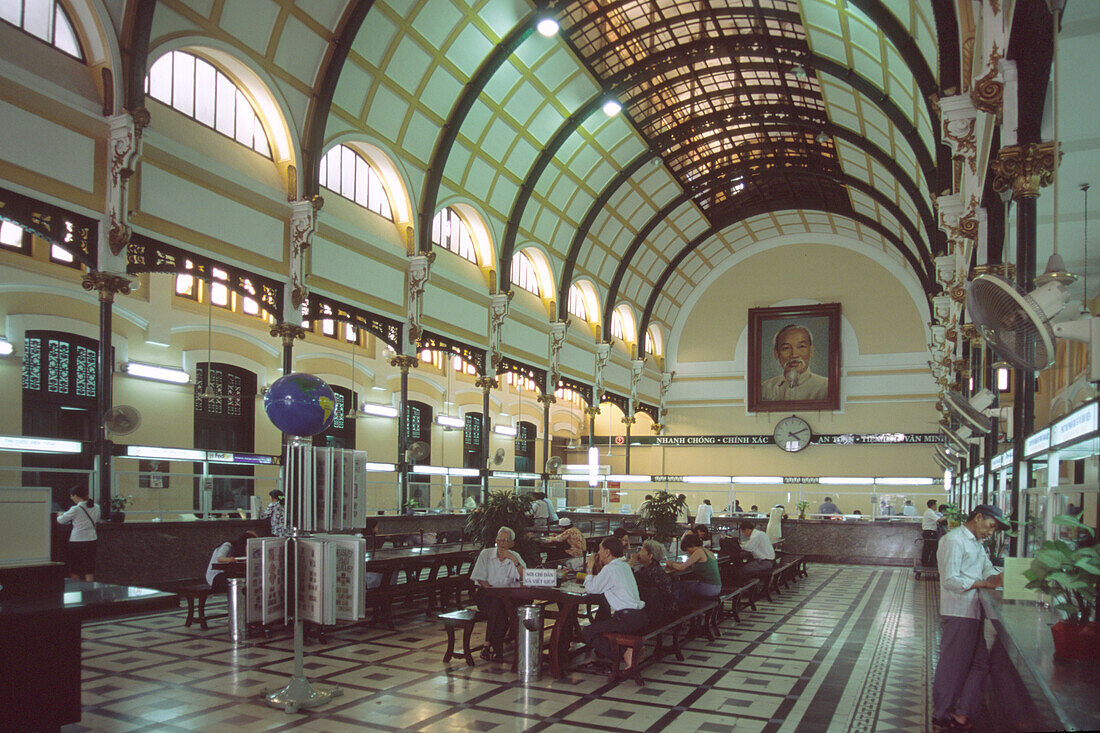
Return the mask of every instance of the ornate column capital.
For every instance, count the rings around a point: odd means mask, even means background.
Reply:
[[[510,303],[514,294],[514,290],[510,290],[506,293],[498,293],[491,296],[489,312],[489,346],[490,364],[494,371],[502,359],[501,346],[503,325],[507,317]]]
[[[599,405],[594,406],[588,406],[584,408],[585,415],[591,418],[592,417],[598,416],[601,412]]]
[[[625,425],[632,425],[636,423],[636,417],[632,416],[624,416],[620,421]]]
[[[389,362],[391,366],[398,367],[403,373],[407,373],[412,368],[417,368],[420,360],[418,356],[412,355],[399,354],[390,358]]]
[[[81,283],[84,290],[89,291],[96,290],[99,294],[99,301],[104,302],[113,302],[115,294],[129,295],[131,291],[131,282],[129,278],[122,275],[97,271],[89,271],[83,275]]]
[[[107,250],[116,258],[122,255],[130,241],[131,231],[128,219],[127,184],[133,173],[141,153],[143,132],[150,120],[148,111],[142,107],[130,112],[109,117],[107,182],[106,191],[107,198],[106,235]],[[104,266],[101,258],[100,267]]]
[[[1052,182],[1055,169],[1060,164],[1061,150],[1055,151],[1054,141],[1002,147],[990,164],[994,173],[993,182],[994,190],[999,193],[1011,189],[1014,200],[1038,197],[1040,187],[1049,186]]]
[[[292,343],[296,339],[304,339],[306,329],[300,325],[291,323],[279,323],[271,326],[270,331],[270,336],[281,338],[284,345]]]
[[[554,394],[541,394],[536,398],[538,403],[547,406],[555,404],[558,400]]]
[[[480,389],[486,392],[499,387],[499,383],[496,378],[489,376],[480,376],[475,381],[475,386]]]
[[[409,257],[407,276],[408,308],[407,314],[408,326],[406,339],[409,345],[416,344],[419,340],[423,332],[421,322],[424,294],[430,275],[431,265],[435,258],[435,251],[424,254],[416,254]]]
[[[656,434],[660,434],[664,426],[660,423],[653,423],[649,428]]]

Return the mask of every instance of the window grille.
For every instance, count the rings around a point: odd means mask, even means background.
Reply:
[[[521,288],[537,296],[541,294],[538,279],[533,265],[529,257],[522,252],[518,252],[513,259],[511,269],[511,282]]]
[[[571,285],[568,294],[568,312],[584,320],[588,320],[586,304],[584,296],[580,288],[576,285]]]
[[[63,6],[55,0],[5,0],[0,3],[0,19],[5,21],[36,37],[72,57],[84,62],[83,52],[72,22]]]
[[[389,199],[379,174],[366,160],[349,147],[339,144],[332,147],[321,160],[319,175],[319,184],[331,190],[363,207],[392,221],[393,217]]]
[[[436,214],[432,223],[432,243],[445,248],[476,264],[477,258],[472,235],[469,229],[455,210],[449,207],[445,207]]]

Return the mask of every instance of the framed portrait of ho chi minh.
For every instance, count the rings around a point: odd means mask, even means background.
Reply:
[[[814,410],[833,410],[839,408],[840,364],[840,303],[749,309],[749,347],[747,373],[747,391],[748,411],[755,412]]]

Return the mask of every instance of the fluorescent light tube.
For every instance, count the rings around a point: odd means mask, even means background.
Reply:
[[[186,372],[179,369],[135,362],[126,362],[122,365],[124,371],[131,376],[150,380],[181,384],[187,384],[190,380],[190,375]]]
[[[449,470],[445,467],[434,466],[426,465],[414,465],[411,470],[413,473],[433,475],[446,475]]]
[[[440,415],[436,417],[436,423],[446,427],[457,428],[462,428],[466,425],[463,419],[445,415]]]
[[[820,477],[818,483],[828,485],[869,485],[875,483],[875,479],[871,477]]]
[[[446,472],[452,476],[473,477],[480,476],[480,470],[476,468],[451,468]]]
[[[14,351],[14,347],[12,343],[4,339],[0,339],[0,356],[7,356],[11,355]]]
[[[874,480],[878,485],[930,485],[934,484],[935,480],[929,477],[880,477]]]
[[[606,480],[624,483],[651,483],[652,479],[651,476],[645,475],[619,475],[611,474],[606,476]]]
[[[371,462],[366,462],[364,468],[368,471],[396,471],[396,465],[391,463]]]
[[[396,418],[399,414],[399,410],[388,406],[372,403],[365,402],[360,405],[360,411],[365,414],[385,417]]]
[[[494,425],[493,432],[502,435],[513,437],[517,436],[517,431],[514,427],[503,425]]]
[[[731,483],[731,476],[713,476],[701,475],[699,476],[683,476],[683,483]]]
[[[730,482],[736,484],[780,484],[784,483],[783,477],[775,476],[734,476],[730,478]]]

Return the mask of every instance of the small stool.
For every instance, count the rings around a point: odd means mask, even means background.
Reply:
[[[205,613],[205,604],[212,591],[209,585],[202,583],[197,583],[184,586],[174,592],[186,599],[188,606],[188,612],[184,627],[190,627],[196,619],[204,631],[209,630]],[[195,616],[195,609],[196,599],[198,603],[198,617]]]
[[[448,639],[447,649],[443,659],[444,663],[448,662],[455,656],[463,656],[467,664],[471,667],[475,666],[473,652],[480,650],[483,646],[471,647],[471,634],[478,618],[476,609],[462,609],[457,611],[439,614],[437,616],[444,624]],[[455,629],[461,627],[463,632],[463,645],[461,650],[455,650]]]

